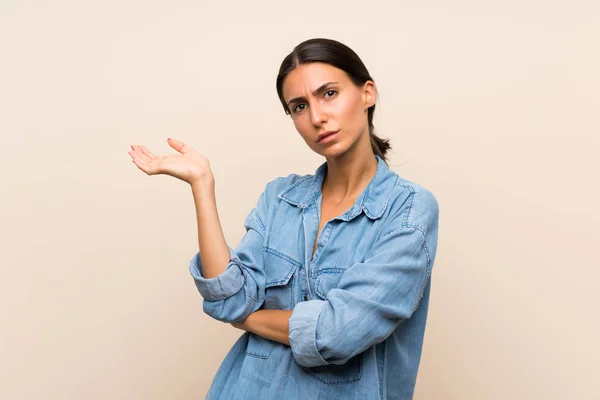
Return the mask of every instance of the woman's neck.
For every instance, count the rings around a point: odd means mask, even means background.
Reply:
[[[378,162],[373,153],[371,148],[369,147],[368,151],[356,152],[347,152],[335,158],[327,159],[327,173],[322,188],[323,196],[335,203],[343,203],[349,199],[358,197],[375,175],[378,167]]]

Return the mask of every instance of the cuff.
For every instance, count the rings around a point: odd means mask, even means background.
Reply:
[[[189,268],[190,272],[194,279],[197,288],[203,298],[210,301],[216,301],[226,299],[238,292],[244,285],[245,281],[245,277],[239,265],[234,259],[237,259],[237,256],[232,248],[228,246],[231,261],[224,272],[217,276],[210,278],[204,278],[202,275],[202,261],[199,252],[194,256],[190,263]]]
[[[291,316],[289,319],[289,332],[288,337],[292,353],[297,363],[306,367],[311,367],[329,364],[323,358],[319,352],[316,345],[316,328],[321,309],[326,302],[322,300],[311,300],[298,303],[294,308]]]

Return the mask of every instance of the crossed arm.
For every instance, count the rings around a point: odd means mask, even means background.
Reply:
[[[289,326],[289,319],[292,314],[292,310],[259,310],[247,316],[246,320],[241,323],[231,323],[231,325],[239,329],[251,332],[267,339],[279,342],[283,344],[290,345],[288,336]]]
[[[263,267],[262,253],[265,232],[266,194],[261,195],[258,204],[246,218],[245,225],[247,232],[235,250],[230,248],[229,262],[224,271],[216,275],[203,276],[202,260],[199,253],[191,262],[190,271],[204,300],[202,309],[211,317],[270,340],[288,345],[299,364],[309,367],[330,364],[341,364],[369,347],[386,339],[403,319],[409,319],[418,306],[428,282],[436,252],[438,224],[438,205],[433,196],[424,191],[424,199],[412,201],[411,218],[399,211],[386,221],[388,228],[373,245],[363,260],[348,267],[336,287],[329,290],[326,300],[310,300],[297,303],[293,310],[260,310],[265,295],[266,273]]]
[[[428,238],[421,227],[415,226],[394,227],[377,241],[363,261],[358,262],[347,268],[337,286],[329,290],[325,300],[316,299],[297,303],[293,310],[261,310],[263,296],[261,290],[265,281],[263,269],[251,269],[261,263],[251,253],[238,250],[232,257],[232,262],[224,273],[216,277],[207,279],[200,277],[197,259],[192,263],[191,268],[200,292],[204,297],[204,311],[214,318],[267,339],[288,345],[296,361],[301,365],[309,367],[331,364],[342,364],[374,344],[384,341],[397,327],[402,320],[409,319],[418,306],[426,288],[435,254],[437,225],[432,226],[433,235]],[[243,243],[251,243],[250,238]]]

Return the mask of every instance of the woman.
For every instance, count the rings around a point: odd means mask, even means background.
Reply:
[[[438,226],[438,203],[430,191],[388,169],[385,156],[390,143],[375,136],[372,120],[376,101],[376,86],[360,58],[348,47],[336,41],[325,39],[311,39],[300,44],[283,60],[277,80],[277,91],[285,112],[290,115],[298,132],[311,149],[326,159],[314,174],[279,177],[268,183],[245,222],[246,233],[235,250],[224,241],[215,203],[214,181],[208,160],[180,141],[169,139],[169,144],[181,154],[162,157],[155,156],[142,146],[132,146],[133,162],[148,175],[168,174],[191,184],[197,212],[199,251],[190,262],[190,271],[203,298],[203,309],[208,315],[246,331],[233,346],[218,371],[206,399],[412,399],[421,353],[429,298],[431,269],[436,255]]]

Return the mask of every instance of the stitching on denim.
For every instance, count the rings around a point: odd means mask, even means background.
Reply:
[[[431,276],[432,267],[431,263],[431,259],[430,255],[426,242],[424,242],[422,248],[423,246],[427,259],[427,261],[426,276],[423,282],[423,285],[420,292],[419,297],[411,313],[412,315],[417,310],[421,302],[424,295],[424,292],[427,285]]]
[[[303,179],[301,178],[295,183],[293,184],[282,192],[279,194],[285,194],[302,183],[314,177],[314,175],[305,175]]]
[[[407,189],[412,193],[414,193],[416,192],[415,188],[411,185],[407,184],[398,184],[398,186],[403,187]]]
[[[284,197],[291,202],[296,205],[300,204],[286,196],[287,193],[299,185],[315,176],[313,175],[308,175],[301,179],[279,193],[278,197]]]
[[[269,253],[274,255],[291,264],[291,269],[283,279],[278,280],[266,281],[265,286],[269,285],[269,287],[273,286],[277,286],[285,283],[289,281],[295,272],[301,265],[299,262],[288,256],[279,252],[268,247],[263,247],[263,252]]]
[[[352,375],[348,376],[341,375],[335,378],[331,379],[332,378],[325,379],[325,375],[321,374],[314,369],[314,367],[305,367],[300,364],[293,358],[294,363],[300,368],[307,373],[316,379],[322,382],[329,384],[333,384],[349,382],[358,380],[362,377],[363,361],[363,354],[359,354],[357,359],[352,361],[355,367],[354,369],[358,372]],[[336,365],[332,363],[330,363],[325,365]]]
[[[328,295],[323,291],[321,289],[321,285],[322,279],[324,275],[337,276],[342,277],[346,270],[337,268],[328,268],[316,274],[315,291],[320,297],[324,299],[328,299]],[[329,290],[334,288],[334,287]]]
[[[305,207],[313,203],[321,194],[321,192],[319,191],[314,194],[316,195],[314,195],[305,202],[301,204],[300,205],[300,206]]]
[[[364,198],[363,201],[363,205],[361,205],[361,208],[365,210],[365,214],[367,214],[370,218],[375,219],[377,219],[381,217],[387,208],[390,201],[393,190],[398,186],[401,186],[397,183],[401,180],[400,179],[399,175],[396,175],[395,181],[393,186],[388,195],[385,202],[381,208],[381,209],[377,210],[377,214],[373,214],[367,209],[363,208],[364,202]],[[366,195],[365,198],[366,200]]]
[[[430,254],[429,250],[427,246],[426,242],[424,242],[423,245],[427,258],[428,265],[427,270],[427,280],[431,274],[432,266]],[[426,284],[423,286],[423,290],[425,288]]]
[[[246,350],[246,354],[253,357],[257,358],[268,359],[272,353],[274,349],[276,344],[273,340],[268,343],[264,343],[267,339],[251,333],[248,340],[248,345]],[[258,346],[258,349],[254,350],[249,350],[249,348],[253,348]]]
[[[320,190],[317,190],[315,194],[306,201],[302,203],[298,203],[299,206],[303,208],[311,204],[322,194],[321,192],[321,188],[317,188]],[[320,169],[322,170],[317,171],[317,173],[310,175],[309,175],[308,179],[312,179],[310,180],[313,181],[318,178],[322,175],[326,175],[325,169]],[[312,185],[312,181],[309,187],[309,189]]]
[[[408,228],[410,229],[414,229],[420,232],[423,236],[425,239],[426,235],[425,232],[423,228],[417,225],[402,225],[404,226],[397,227],[393,229],[382,235],[379,239],[380,240],[391,234],[403,229]]]
[[[317,271],[315,273],[314,277],[317,277],[323,274],[332,273],[338,273],[338,272],[342,273],[348,270],[344,268],[328,267],[327,267],[322,269],[317,269]]]
[[[426,238],[426,234],[425,229],[418,225],[412,224],[411,225],[407,225],[407,227],[412,228],[418,230],[422,234],[424,238]]]
[[[410,200],[410,204],[408,206],[408,210],[407,210],[405,218],[402,224],[405,226],[408,226],[408,222],[411,210],[414,202],[415,193],[414,191],[409,195],[411,196]]]
[[[257,221],[259,224],[262,230],[266,232],[266,227],[261,216],[260,215],[260,214],[257,209],[255,212],[255,213]],[[265,238],[264,237],[261,232],[261,237]]]
[[[380,214],[377,216],[379,217],[382,215],[385,210],[386,210],[391,198],[391,193],[398,185],[399,187],[398,183],[400,179],[399,175],[396,175],[396,179],[394,183],[394,185],[390,192],[390,195],[388,196],[386,201],[382,209],[381,211],[380,209]]]
[[[365,194],[362,200],[360,208],[362,209],[363,208],[367,198],[369,197],[369,194],[371,189],[371,185],[369,184],[367,187]]]
[[[407,228],[404,226],[399,226],[401,227],[397,227],[387,232],[379,237],[378,241],[381,240],[389,235],[398,231]]]
[[[411,192],[409,195],[410,199],[409,213],[412,206],[412,201],[415,192],[412,186],[406,185],[401,184],[402,178],[398,175],[396,175],[394,186],[391,190],[389,195],[386,199],[385,203],[379,211],[378,209],[378,214],[372,214],[367,210],[365,210],[365,214],[374,219],[380,218],[388,207],[392,197],[391,195],[393,191],[398,187],[402,187],[407,189]],[[408,213],[403,224],[403,225],[407,225],[408,217]]]
[[[279,257],[283,259],[291,264],[295,266],[299,266],[301,265],[299,262],[292,258],[269,247],[263,247],[263,251],[266,252],[270,253]]]

